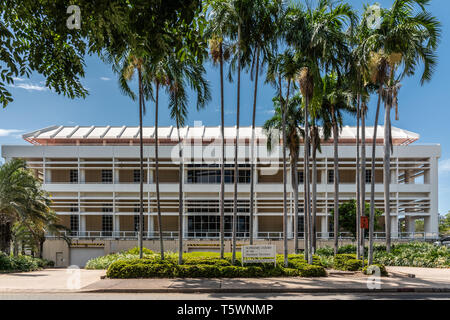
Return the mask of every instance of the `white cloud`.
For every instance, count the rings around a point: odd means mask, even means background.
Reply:
[[[17,77],[13,77],[13,80],[15,81],[22,82],[20,81],[25,81],[25,79]]]
[[[47,87],[34,84],[30,83],[21,83],[16,85],[11,85],[11,87],[19,88],[24,89],[28,91],[45,91],[49,89]]]
[[[111,79],[112,78],[104,77],[100,77],[101,80],[106,81],[110,81]]]
[[[24,130],[12,129],[0,129],[0,137],[5,137],[13,135],[19,133],[24,132]]]
[[[444,160],[440,160],[439,165],[439,172],[442,173],[446,173],[450,172],[450,159],[442,159]]]

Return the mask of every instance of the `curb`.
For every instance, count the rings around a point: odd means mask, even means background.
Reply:
[[[123,288],[99,289],[90,289],[79,291],[81,293],[450,293],[450,288],[417,288],[405,287],[403,288],[386,288],[382,289],[354,288],[273,288],[275,289],[267,288],[245,288],[241,289],[235,288],[164,288],[142,289],[127,289]]]

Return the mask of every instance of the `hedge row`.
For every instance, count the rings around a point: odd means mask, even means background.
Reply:
[[[184,278],[234,278],[238,277],[242,278],[263,277],[297,276],[306,277],[317,277],[326,276],[326,272],[323,267],[316,265],[308,265],[305,263],[293,262],[291,267],[285,268],[280,265],[275,267],[271,264],[250,265],[244,267],[236,265],[232,265],[229,261],[221,259],[205,259],[195,258],[187,259],[183,265],[179,265],[175,263],[170,259],[162,260],[158,258],[144,258],[146,259],[119,260],[112,263],[107,270],[107,277],[112,278],[175,278],[179,277]]]

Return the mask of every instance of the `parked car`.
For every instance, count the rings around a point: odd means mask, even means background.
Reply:
[[[444,245],[450,248],[450,236],[446,236],[435,242],[433,243],[436,245]]]

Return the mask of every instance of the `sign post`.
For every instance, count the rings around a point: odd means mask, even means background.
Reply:
[[[361,233],[362,240],[363,245],[364,243],[365,230],[369,228],[369,221],[367,216],[361,216],[360,219]],[[362,268],[364,268],[364,244],[361,249],[362,255]],[[359,243],[358,245],[360,245]]]
[[[241,259],[243,267],[245,263],[274,263],[274,266],[276,266],[276,245],[250,245],[248,246],[242,246],[242,257]]]

